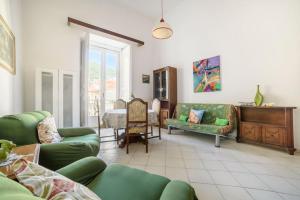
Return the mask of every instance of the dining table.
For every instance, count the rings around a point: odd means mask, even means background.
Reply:
[[[102,118],[103,123],[105,128],[124,129],[126,128],[127,114],[127,109],[116,109],[112,110],[109,110],[105,112]],[[153,110],[149,109],[148,112],[148,125],[157,124],[158,122],[158,114]]]

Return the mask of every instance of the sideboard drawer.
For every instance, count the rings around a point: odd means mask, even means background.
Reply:
[[[269,144],[275,145],[282,146],[286,145],[287,141],[286,143],[287,137],[286,130],[285,128],[271,127],[263,127],[262,130],[262,139],[264,143]]]
[[[260,126],[248,123],[243,123],[241,126],[241,139],[250,140],[250,141],[259,142],[261,141],[261,128]]]

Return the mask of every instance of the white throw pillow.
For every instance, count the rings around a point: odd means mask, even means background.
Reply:
[[[62,138],[59,134],[56,127],[55,121],[53,116],[48,116],[50,117],[47,117],[39,123],[37,127],[38,135],[39,139],[42,144],[45,143],[59,143],[62,139]]]

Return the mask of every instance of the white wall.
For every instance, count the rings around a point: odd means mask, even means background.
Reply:
[[[300,0],[185,0],[166,16],[166,21],[173,27],[174,35],[170,40],[157,42],[155,66],[168,65],[178,67],[178,94],[179,102],[228,103],[236,104],[240,101],[252,101],[256,91],[256,85],[260,83],[266,102],[273,102],[277,105],[300,107],[300,61],[299,57],[300,49]],[[204,58],[210,57],[221,54],[222,91],[210,93],[193,93],[192,62]],[[296,147],[300,148],[300,111],[295,110],[295,139]]]
[[[83,32],[74,27],[67,26],[67,18],[68,16],[108,29],[145,41],[145,45],[141,47],[134,45],[133,52],[133,92],[135,96],[147,99],[152,99],[152,84],[142,84],[142,73],[152,74],[152,39],[151,34],[152,22],[132,11],[106,0],[24,0],[23,4],[24,34],[26,50],[24,53],[24,64],[26,68],[25,77],[25,110],[29,111],[34,109],[34,74],[35,69],[40,67],[49,68],[59,68],[75,70],[79,72],[80,62],[80,38]]]
[[[21,50],[22,48],[21,25],[21,2],[18,0],[0,0],[0,13],[10,27],[15,36],[16,40],[16,75],[11,74],[2,67],[0,69],[0,111],[0,116],[3,115],[22,112],[23,106],[22,73],[23,69],[21,64],[22,60],[22,54]]]

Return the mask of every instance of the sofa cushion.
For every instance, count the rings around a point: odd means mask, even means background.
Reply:
[[[189,122],[194,123],[201,123],[201,121],[203,117],[205,110],[199,110],[191,109],[190,113],[189,114]]]
[[[53,116],[48,116],[40,122],[39,123],[37,127],[38,132],[38,136],[41,143],[57,143],[61,141],[62,139],[58,132],[57,128],[56,127],[55,120]]]
[[[161,176],[148,173],[144,171],[120,165],[115,164],[108,167],[87,186],[104,200],[110,199],[117,200],[150,200],[159,199],[165,187],[171,180]]]
[[[61,142],[63,143],[65,142],[69,143],[70,142],[77,142],[86,143],[84,144],[89,145],[92,151],[93,155],[97,155],[99,151],[99,147],[100,139],[98,135],[96,134],[90,134],[86,135],[71,137],[67,137],[63,138]]]
[[[39,197],[46,199],[53,200],[65,199],[74,200],[79,199],[100,200],[100,198],[86,187],[67,178],[55,172],[49,170],[37,164],[27,161],[23,159],[14,162],[13,169],[17,178],[19,182],[32,191],[32,193]]]

